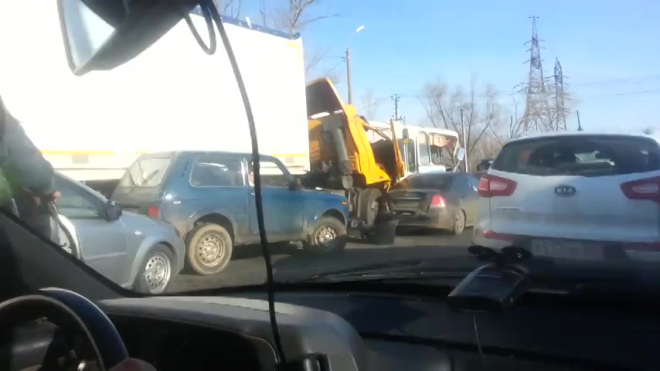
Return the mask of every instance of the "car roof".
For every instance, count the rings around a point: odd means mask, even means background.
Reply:
[[[444,171],[428,171],[428,172],[412,174],[401,180],[411,179],[420,177],[436,175],[451,176],[471,175],[473,174],[462,172],[456,172],[450,171],[452,172]]]
[[[188,156],[211,155],[220,155],[230,157],[250,157],[253,155],[250,153],[235,152],[217,151],[169,151],[167,152],[152,152],[141,155],[140,158],[159,157],[171,157]],[[277,158],[273,156],[261,154],[260,157],[263,160],[277,160]]]
[[[637,132],[625,131],[616,131],[586,131],[574,132],[566,131],[544,132],[529,132],[520,137],[509,140],[506,144],[515,142],[545,138],[575,137],[584,136],[602,135],[603,136],[624,136],[632,138],[648,138],[656,141],[660,146],[660,133],[658,132],[645,133],[641,131]]]

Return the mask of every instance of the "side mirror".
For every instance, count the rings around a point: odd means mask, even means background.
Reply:
[[[465,149],[463,148],[458,148],[456,155],[457,160],[459,161],[463,161],[465,158]]]
[[[407,128],[404,128],[402,131],[402,135],[403,139],[409,139],[409,132]]]
[[[121,207],[116,201],[108,200],[105,206],[105,216],[106,220],[110,221],[114,221],[119,219],[122,215],[122,209]]]
[[[293,178],[295,179],[291,181],[289,185],[289,189],[292,191],[294,191],[302,189],[302,185],[300,179],[298,178]]]

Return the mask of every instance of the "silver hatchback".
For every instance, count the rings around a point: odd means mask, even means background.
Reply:
[[[61,174],[56,174],[56,189],[63,195],[56,203],[62,220],[74,242],[67,245],[67,249],[86,264],[109,279],[126,288],[149,294],[158,294],[163,292],[174,277],[182,270],[184,264],[185,246],[172,225],[137,214],[122,211],[119,206],[88,187]]]

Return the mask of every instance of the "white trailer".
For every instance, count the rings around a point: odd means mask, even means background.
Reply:
[[[137,58],[110,71],[93,72],[81,77],[74,76],[67,66],[56,1],[5,1],[0,4],[0,92],[8,108],[22,123],[28,134],[55,168],[75,179],[83,181],[119,179],[130,164],[142,153],[181,150],[203,150],[250,152],[251,148],[247,119],[236,82],[219,36],[216,55],[207,56],[195,41],[184,20]],[[225,19],[225,25],[245,82],[256,122],[260,152],[280,158],[291,172],[300,174],[309,169],[308,132],[302,42],[301,37],[265,29],[235,19]],[[201,37],[208,42],[208,33],[203,17],[191,13],[191,17]]]

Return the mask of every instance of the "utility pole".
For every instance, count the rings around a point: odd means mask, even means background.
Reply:
[[[346,49],[345,53],[346,67],[347,79],[348,99],[348,103],[352,105],[352,82],[351,63],[350,42],[355,35],[361,31],[364,30],[365,26],[361,25],[349,36],[346,42]]]
[[[394,120],[397,121],[399,120],[398,109],[398,105],[400,100],[400,96],[397,94],[395,94],[391,96],[391,98],[394,102]]]
[[[563,74],[562,67],[557,57],[555,60],[554,74],[555,84],[555,107],[556,125],[554,126],[554,130],[567,130],[566,119],[565,99],[565,95],[563,79]]]
[[[537,32],[536,20],[540,17],[532,16],[532,34],[531,38],[528,42],[530,45],[529,53],[530,52],[528,79],[525,87],[526,97],[525,111],[522,124],[522,131],[532,131],[536,130],[545,131],[552,130],[552,123],[548,118],[547,90],[546,89],[542,63],[540,41]]]
[[[468,148],[466,130],[464,123],[464,112],[462,104],[460,106],[459,104],[461,119],[461,124],[463,140],[463,145],[465,153],[464,156],[465,168],[465,172],[468,173],[469,172],[468,159]]]
[[[346,63],[347,75],[347,79],[348,99],[348,103],[352,105],[352,84],[351,65],[351,61],[350,48],[347,47],[345,54]]]
[[[576,110],[578,124],[578,128],[577,131],[583,131],[583,129],[581,125],[580,119],[579,110]]]

